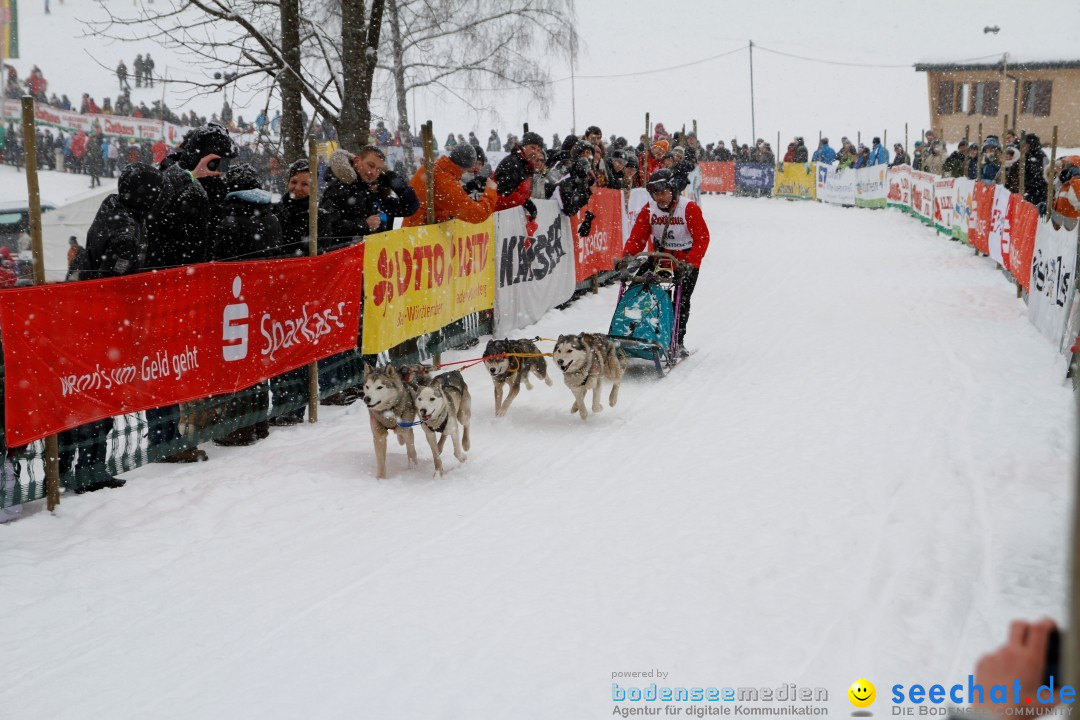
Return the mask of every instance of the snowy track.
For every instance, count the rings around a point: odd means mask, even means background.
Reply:
[[[418,434],[419,469],[407,469],[403,450],[391,442],[388,481],[374,481],[374,457],[364,409],[322,409],[319,425],[279,430],[254,449],[208,448],[212,462],[194,467],[152,466],[130,474],[127,488],[65,499],[57,519],[42,512],[0,530],[0,597],[5,598],[6,681],[0,685],[0,716],[16,718],[609,718],[612,671],[660,668],[673,686],[825,686],[836,714],[851,712],[843,693],[860,676],[884,688],[893,683],[960,681],[979,654],[1002,639],[1009,618],[1062,615],[1075,420],[1060,365],[990,261],[896,213],[733,198],[708,198],[703,205],[714,239],[695,298],[687,343],[699,350],[662,382],[638,372],[625,379],[618,405],[582,421],[568,412],[573,399],[553,367],[555,385],[521,392],[506,418],[494,419],[491,385],[480,367],[466,371],[474,399],[473,448],[464,466],[445,456],[446,478],[434,480],[426,444]],[[609,287],[521,333],[542,336],[607,328],[616,292]]]

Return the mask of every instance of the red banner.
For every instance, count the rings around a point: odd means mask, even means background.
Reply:
[[[356,346],[358,334],[363,248],[362,244],[313,258],[203,264],[118,278],[0,291],[0,334],[3,338],[7,444],[14,447],[102,418],[237,391],[297,367]]]
[[[702,175],[701,182],[701,192],[735,193],[736,189],[735,162],[700,162],[699,166]]]
[[[1011,274],[1025,289],[1030,291],[1031,264],[1034,253],[1039,216],[1038,209],[1030,203],[1023,200],[1019,194],[1012,194],[1009,202],[1010,252],[1009,261]]]
[[[580,282],[597,273],[612,270],[622,248],[623,196],[621,191],[605,189],[594,189],[588,206],[571,219],[573,229],[576,258],[576,282]],[[595,215],[589,236],[582,239],[577,232],[586,210]]]
[[[968,237],[971,244],[982,253],[989,254],[989,235],[991,227],[995,190],[995,185],[977,181],[972,192],[972,209],[969,221],[969,228]]]

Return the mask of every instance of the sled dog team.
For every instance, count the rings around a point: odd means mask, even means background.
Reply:
[[[448,436],[452,442],[455,459],[465,463],[470,445],[471,396],[461,372],[455,370],[435,376],[428,376],[429,367],[422,365],[395,366],[388,364],[381,368],[365,367],[362,398],[369,410],[377,465],[376,478],[386,478],[387,438],[392,431],[400,444],[405,446],[410,465],[418,462],[414,442],[413,427],[420,424],[431,450],[436,471],[441,477],[444,468],[440,456]],[[603,410],[600,398],[604,380],[612,383],[608,405],[615,406],[624,369],[624,359],[606,335],[582,333],[575,335],[559,335],[551,356],[563,374],[564,382],[575,398],[570,411],[587,420],[586,394],[592,390],[591,410],[595,413]],[[545,358],[532,340],[491,340],[485,348],[483,361],[494,385],[496,417],[504,416],[523,384],[531,391],[530,373],[551,386]],[[503,397],[508,385],[510,394]]]

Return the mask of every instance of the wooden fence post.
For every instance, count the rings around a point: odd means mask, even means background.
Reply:
[[[1054,185],[1053,180],[1056,170],[1055,166],[1056,162],[1058,135],[1058,126],[1054,124],[1052,135],[1052,149],[1050,166],[1048,170],[1050,176],[1047,178],[1048,186],[1046,209],[1047,217],[1049,217],[1053,199],[1052,194]]]
[[[426,224],[435,224],[435,207],[434,168],[435,160],[433,124],[429,119],[422,127],[423,161],[425,176]],[[435,353],[434,358],[435,365],[441,365],[441,353]],[[528,132],[528,125],[526,122],[523,126],[525,134]]]
[[[309,256],[316,256],[318,252],[318,177],[319,161],[316,141],[314,136],[309,136],[308,145],[308,163],[310,179],[309,211],[309,227],[308,250]],[[308,390],[309,394],[308,413],[308,423],[315,423],[318,419],[319,395],[318,370],[318,361],[308,364]]]
[[[40,199],[40,192],[37,169],[36,128],[33,97],[23,96],[21,100],[22,108],[22,125],[26,165],[26,177],[28,192],[30,231],[34,263],[34,285],[43,285],[45,281]],[[59,503],[59,463],[58,440],[56,435],[50,435],[44,440],[45,452],[44,462],[47,509],[52,512]]]

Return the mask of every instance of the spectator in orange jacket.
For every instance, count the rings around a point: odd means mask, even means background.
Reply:
[[[494,211],[498,197],[496,183],[490,179],[486,183],[483,195],[475,201],[470,198],[463,187],[462,175],[476,164],[477,158],[474,146],[467,143],[458,143],[451,149],[450,153],[439,158],[434,165],[434,177],[435,223],[457,218],[470,223],[478,223],[487,219]],[[403,222],[404,227],[425,225],[427,220],[425,169],[420,167],[410,182],[420,201],[420,208]]]

